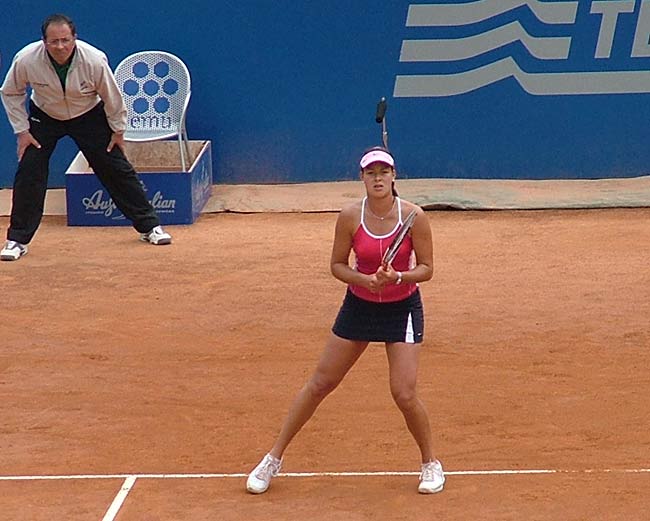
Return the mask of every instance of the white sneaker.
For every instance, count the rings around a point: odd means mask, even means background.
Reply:
[[[166,245],[171,244],[172,240],[171,235],[167,233],[163,230],[161,226],[157,226],[147,233],[142,233],[140,239],[145,242],[148,242],[154,245]]]
[[[438,459],[427,463],[422,464],[422,469],[420,477],[420,483],[418,489],[418,493],[427,494],[436,493],[442,491],[445,483],[445,478],[442,466]]]
[[[22,256],[28,253],[28,246],[14,241],[7,240],[3,248],[0,252],[0,260],[5,261],[13,261],[18,260]]]
[[[249,475],[247,481],[247,491],[254,494],[262,494],[269,488],[271,479],[277,475],[281,468],[282,460],[276,458],[270,454],[267,454],[257,466]]]

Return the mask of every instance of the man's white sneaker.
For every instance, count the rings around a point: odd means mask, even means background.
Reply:
[[[422,469],[420,477],[420,483],[418,488],[418,492],[424,494],[429,494],[442,491],[445,483],[445,478],[442,466],[438,459],[430,462],[422,464]]]
[[[7,240],[3,248],[0,252],[0,260],[5,261],[13,261],[18,260],[22,256],[27,254],[28,250],[27,245],[22,244],[15,241]]]
[[[140,239],[145,242],[148,242],[154,245],[166,245],[171,244],[172,240],[171,235],[167,233],[163,230],[161,226],[157,226],[147,233],[142,233]]]
[[[266,492],[270,485],[271,479],[277,475],[281,468],[282,460],[276,458],[270,454],[267,454],[257,466],[249,475],[247,481],[247,491],[254,494],[260,494]]]

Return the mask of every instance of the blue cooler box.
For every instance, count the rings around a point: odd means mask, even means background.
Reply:
[[[137,171],[149,200],[158,214],[163,225],[176,224],[191,224],[197,219],[211,194],[212,174],[211,141],[190,141],[190,164],[189,171],[183,171],[180,165],[179,145],[177,141],[157,141],[155,142],[135,143],[131,142],[126,144],[126,155]],[[116,207],[111,197],[95,175],[82,154],[79,152],[65,173],[67,215],[67,225],[72,226],[103,226],[132,225]]]

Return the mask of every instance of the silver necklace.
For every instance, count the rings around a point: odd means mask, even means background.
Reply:
[[[394,196],[393,201],[393,203],[391,207],[387,213],[383,216],[378,216],[371,210],[369,202],[367,205],[367,208],[370,214],[377,219],[381,221],[385,220],[392,212],[395,206],[396,202],[396,198]]]

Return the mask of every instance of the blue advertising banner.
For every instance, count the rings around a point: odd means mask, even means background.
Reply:
[[[211,143],[207,141],[202,144],[201,149],[187,172],[177,168],[170,172],[161,167],[152,172],[140,172],[140,180],[150,202],[160,218],[161,224],[191,224],[196,220],[211,195],[212,171]],[[71,226],[101,226],[132,225],[117,207],[106,190],[93,173],[85,159],[79,152],[68,169],[65,176],[67,224]]]
[[[40,22],[51,12],[63,11],[76,21],[79,37],[105,51],[113,67],[132,52],[156,49],[173,53],[187,64],[193,81],[187,120],[189,138],[211,140],[214,183],[287,183],[355,179],[357,159],[365,147],[382,143],[382,128],[374,120],[378,100],[387,99],[386,136],[403,177],[418,178],[559,179],[633,177],[647,174],[650,155],[643,136],[650,113],[650,0],[440,0],[433,2],[334,0],[326,2],[213,2],[189,0],[181,7],[173,0],[162,0],[156,3],[115,0],[107,17],[105,3],[79,0],[43,2],[8,0],[3,3],[4,18],[12,21],[0,45],[0,73],[4,79],[15,51],[40,37]],[[0,119],[0,187],[11,186],[16,165],[14,135],[4,115]],[[77,152],[73,144],[66,140],[53,156],[50,186],[64,186],[64,172]]]

